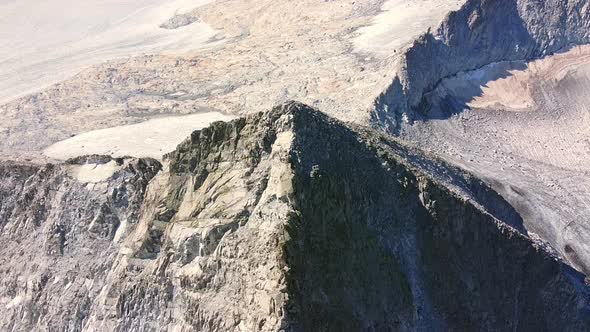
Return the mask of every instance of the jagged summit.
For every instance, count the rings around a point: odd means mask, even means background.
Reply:
[[[586,0],[261,0],[135,1],[122,3],[87,0],[58,13],[59,6],[26,0],[0,3],[0,45],[0,112],[0,331],[590,331],[590,108],[590,2]]]
[[[542,331],[580,331],[589,329],[588,287],[584,285],[583,277],[529,239],[519,226],[519,217],[506,202],[477,179],[368,128],[347,126],[305,105],[291,101],[274,109],[196,131],[164,159],[161,172],[157,161],[92,157],[61,165],[39,167],[4,165],[0,177],[3,203],[0,240],[8,245],[0,250],[5,269],[2,279],[15,281],[1,285],[0,292],[8,304],[0,307],[2,315],[9,318],[0,328],[14,330],[137,330],[266,331],[345,330],[507,330],[527,326]],[[18,242],[28,243],[28,251],[23,258]]]

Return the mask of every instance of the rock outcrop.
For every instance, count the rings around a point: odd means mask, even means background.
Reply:
[[[5,331],[79,331],[83,329],[94,301],[108,282],[107,276],[118,253],[118,243],[123,240],[139,221],[139,213],[147,184],[160,168],[160,164],[154,160],[113,159],[109,157],[92,156],[70,160],[67,164],[57,165],[50,164],[43,166],[5,162],[0,163],[0,240],[2,244],[0,261],[2,268],[0,274],[0,330]]]
[[[4,163],[0,171],[2,262],[0,312],[5,318],[0,329],[16,331],[42,330],[87,331],[253,331],[360,330],[365,331],[482,330],[590,331],[590,294],[582,276],[528,238],[518,214],[501,197],[477,179],[371,129],[347,126],[299,103],[289,103],[274,109],[196,131],[160,164],[154,160],[116,159],[94,156],[71,161],[63,165],[40,166]]]
[[[422,95],[434,88],[441,79],[499,61],[529,60],[552,54],[573,44],[585,44],[590,42],[590,3],[585,0],[561,1],[557,0],[545,1],[523,0],[468,0],[458,11],[450,13],[435,31],[429,32],[418,38],[403,56],[401,72],[395,77],[391,85],[375,100],[374,123],[393,133],[397,132],[402,122],[422,118],[428,110]]]

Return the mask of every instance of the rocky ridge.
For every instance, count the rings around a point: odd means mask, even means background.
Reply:
[[[530,60],[549,55],[573,45],[586,44],[590,42],[590,5],[587,0],[564,1],[554,0],[548,1],[514,0],[468,0],[459,10],[449,13],[438,28],[423,35],[405,52],[400,62],[401,69],[390,85],[375,101],[375,109],[372,116],[374,124],[392,133],[398,133],[402,123],[427,117],[429,106],[423,97],[443,79],[464,71],[473,70],[495,62],[521,60]]]
[[[589,216],[588,167],[588,97],[585,90],[588,85],[586,49],[589,38],[590,6],[587,1],[538,1],[516,0],[499,1],[469,0],[457,11],[450,13],[440,26],[418,38],[400,59],[401,69],[391,84],[376,100],[372,120],[373,126],[403,138],[474,174],[489,183],[518,210],[524,219],[524,227],[574,267],[587,275],[590,270],[590,258],[587,244],[590,236],[586,222]],[[503,90],[493,90],[490,86],[503,86]]]
[[[457,169],[368,128],[345,125],[299,103],[289,103],[267,112],[254,114],[226,123],[218,122],[195,133],[164,159],[163,165],[148,159],[113,159],[109,157],[87,157],[59,165],[40,166],[4,163],[1,177],[3,242],[7,244],[1,251],[7,270],[3,271],[0,312],[11,317],[2,330],[135,331],[204,331],[355,330],[502,330],[577,331],[590,330],[589,292],[582,275],[530,240],[513,208],[482,182]]]

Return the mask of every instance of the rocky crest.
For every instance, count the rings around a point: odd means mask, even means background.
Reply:
[[[519,224],[523,221],[503,199],[479,181],[462,172],[363,126],[350,128],[302,104],[288,103],[275,109],[196,131],[160,164],[154,160],[87,157],[60,165],[43,166],[3,163],[0,178],[3,271],[0,280],[0,313],[7,317],[0,329],[16,331],[42,330],[87,331],[188,331],[413,330],[496,330],[581,331],[590,330],[589,290],[582,276],[531,241]]]
[[[422,112],[427,112],[428,108],[423,97],[425,93],[433,89],[440,80],[463,71],[473,70],[495,62],[519,60],[529,60],[552,54],[571,45],[590,43],[590,5],[587,0],[560,1],[504,0],[468,0],[458,11],[450,13],[435,31],[429,32],[418,38],[403,56],[401,72],[395,77],[391,85],[375,100],[374,123],[393,133],[397,132],[402,122],[420,118]]]

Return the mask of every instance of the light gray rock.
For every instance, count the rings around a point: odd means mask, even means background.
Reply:
[[[168,20],[160,25],[161,28],[166,29],[172,30],[173,29],[177,29],[191,24],[199,21],[198,18],[193,15],[189,14],[176,14]]]
[[[42,330],[46,331],[63,330],[77,331],[82,330],[91,305],[107,282],[107,277],[118,252],[118,241],[134,228],[139,220],[139,211],[148,182],[162,166],[154,160],[113,159],[109,157],[91,156],[73,160],[61,165],[48,164],[44,166],[3,162],[0,167],[0,218],[1,236],[0,311],[3,317],[0,321],[0,330],[11,331]],[[115,165],[105,179],[81,179],[79,171],[86,166],[99,167],[111,163]]]

